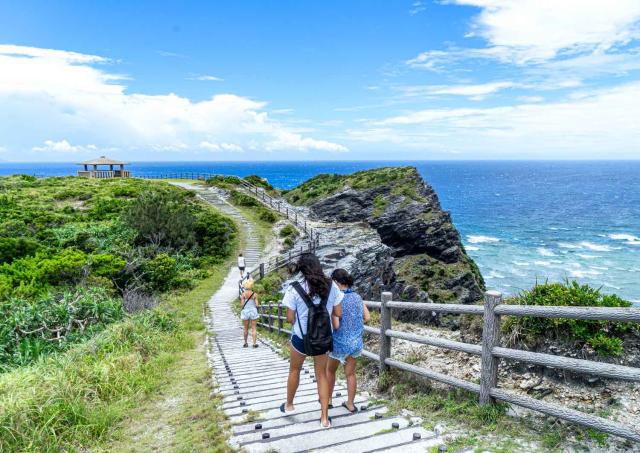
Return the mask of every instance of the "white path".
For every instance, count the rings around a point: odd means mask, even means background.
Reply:
[[[223,409],[232,426],[230,446],[249,452],[281,451],[286,452],[321,451],[351,453],[381,451],[409,453],[424,452],[429,448],[442,442],[435,434],[420,427],[420,420],[408,417],[388,415],[385,407],[368,402],[368,395],[358,394],[356,404],[362,411],[352,415],[340,405],[347,395],[343,382],[337,383],[333,400],[336,407],[330,410],[333,427],[327,431],[319,425],[319,407],[312,364],[305,364],[295,402],[296,410],[295,415],[283,415],[278,408],[285,399],[288,362],[270,342],[260,339],[258,348],[242,348],[242,325],[232,310],[232,304],[237,303],[239,271],[234,267],[229,272],[222,286],[209,300],[206,322],[209,332],[208,345],[209,359],[217,392],[223,396]],[[253,252],[248,265],[257,264],[259,257],[258,242],[248,221],[234,208],[206,189],[196,189],[203,198],[242,221],[247,237],[247,248]]]

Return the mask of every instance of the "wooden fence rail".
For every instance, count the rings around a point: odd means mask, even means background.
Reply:
[[[365,326],[365,333],[379,336],[378,352],[363,350],[362,355],[368,359],[378,362],[381,373],[390,368],[394,368],[469,391],[478,394],[482,405],[492,404],[497,400],[513,404],[640,443],[640,432],[635,428],[566,407],[510,392],[498,387],[498,367],[501,359],[520,361],[537,365],[614,379],[640,382],[640,368],[618,365],[500,347],[500,321],[502,316],[524,316],[629,322],[640,322],[640,308],[573,307],[527,306],[503,304],[501,293],[489,290],[485,295],[484,306],[406,302],[392,301],[392,294],[383,291],[381,301],[364,301],[368,307],[380,310],[380,327]],[[392,309],[424,311],[441,313],[478,315],[483,317],[483,331],[480,345],[392,330]],[[393,338],[466,353],[481,357],[480,384],[392,359],[392,342]],[[259,325],[273,331],[290,335],[291,330],[284,328],[285,317],[283,311],[285,307],[279,304],[262,304],[259,310],[260,316]]]

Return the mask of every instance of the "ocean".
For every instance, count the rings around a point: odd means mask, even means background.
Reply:
[[[605,292],[615,294],[640,304],[640,161],[462,161],[349,162],[141,162],[128,165],[134,175],[145,176],[179,172],[211,173],[244,176],[258,173],[279,188],[290,188],[319,173],[348,173],[369,168],[396,165],[413,165],[436,190],[443,208],[450,211],[468,252],[478,264],[489,288],[512,295],[539,282],[573,279],[599,287]],[[75,174],[77,168],[72,164],[50,163],[28,164],[0,163],[0,175],[22,173],[40,176],[58,176]]]

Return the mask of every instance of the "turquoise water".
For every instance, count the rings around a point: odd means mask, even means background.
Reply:
[[[349,173],[368,168],[391,165],[415,165],[428,182],[436,189],[443,207],[450,211],[470,255],[476,260],[490,288],[512,293],[532,286],[536,281],[572,279],[602,287],[603,291],[615,293],[640,304],[640,161],[626,162],[441,162],[388,162],[191,162],[135,163],[130,166],[134,175],[154,175],[176,172],[216,173],[238,175],[259,174],[279,188],[290,188],[318,173]],[[41,176],[74,174],[76,167],[72,164],[4,164],[0,165],[0,174],[27,173]]]

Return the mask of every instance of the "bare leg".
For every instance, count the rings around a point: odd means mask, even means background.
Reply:
[[[290,367],[287,382],[287,399],[285,407],[285,410],[291,411],[295,408],[293,402],[299,383],[300,373],[306,356],[297,352],[291,345],[289,346],[290,352]]]
[[[355,374],[356,364],[357,363],[356,359],[352,357],[347,357],[345,365],[345,372],[347,383],[348,396],[347,401],[347,406],[350,410],[354,410],[354,401],[357,389],[357,379]]]
[[[243,320],[244,330],[243,332],[244,344],[247,344],[248,334],[249,320]]]
[[[341,363],[337,360],[329,357],[327,361],[327,368],[326,370],[328,385],[329,401],[331,402],[332,397],[335,385],[336,376],[336,372],[340,364]]]
[[[253,345],[256,345],[257,343],[257,320],[252,320],[252,329]]]
[[[314,356],[314,366],[318,392],[321,408],[321,424],[326,427],[329,426],[328,414],[329,394],[328,380],[326,375],[328,355],[324,354],[325,355]]]

